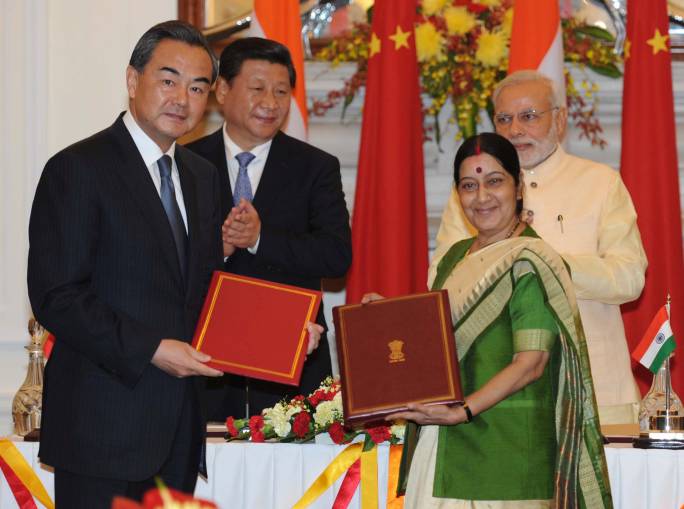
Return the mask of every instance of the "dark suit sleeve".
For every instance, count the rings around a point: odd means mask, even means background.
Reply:
[[[103,302],[92,290],[94,269],[99,253],[98,235],[107,216],[98,197],[98,187],[94,171],[77,158],[63,151],[48,162],[38,185],[31,213],[29,229],[28,288],[32,308],[38,321],[54,334],[58,340],[121,379],[127,386],[133,386],[149,363],[161,339],[143,323],[136,321]]]
[[[297,274],[304,277],[325,278],[343,277],[351,264],[351,237],[348,214],[342,188],[339,161],[334,157],[328,155],[324,158],[319,158],[314,173],[315,179],[307,196],[292,198],[308,200],[308,230],[298,231],[270,225],[262,221],[261,234],[256,256],[263,263],[277,267],[284,271]]]

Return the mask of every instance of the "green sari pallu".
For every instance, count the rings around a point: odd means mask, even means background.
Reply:
[[[474,239],[468,239],[455,244],[440,260],[432,289],[449,287],[458,357],[464,359],[473,345],[506,309],[517,281],[529,274],[534,274],[541,288],[546,308],[552,316],[559,333],[556,358],[557,374],[554,380],[556,453],[553,477],[553,506],[561,509],[576,508],[599,509],[613,507],[594,391],[590,371],[587,348],[570,276],[561,258],[528,227],[521,237],[500,241],[469,255],[465,255]],[[405,493],[410,465],[418,438],[418,426],[411,424],[407,427],[401,465],[398,493]],[[449,426],[441,426],[439,432],[438,451],[435,468],[434,497],[453,498],[437,477],[448,467],[448,457],[444,454]]]

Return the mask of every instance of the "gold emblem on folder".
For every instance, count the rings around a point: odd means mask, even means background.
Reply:
[[[388,346],[390,350],[389,359],[389,363],[405,362],[405,356],[402,350],[404,343],[403,341],[396,339],[388,342]]]

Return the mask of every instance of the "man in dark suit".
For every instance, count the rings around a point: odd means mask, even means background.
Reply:
[[[218,376],[222,373],[202,364],[210,358],[189,346],[212,272],[222,264],[221,213],[218,178],[214,166],[174,142],[201,119],[216,72],[215,62],[205,38],[192,26],[174,20],[153,26],[136,44],[126,73],[129,107],[110,127],[57,153],[45,166],[33,201],[29,230],[28,291],[36,318],[58,338],[45,371],[40,460],[55,467],[55,492],[57,508],[109,508],[115,494],[139,498],[159,475],[168,486],[188,492],[194,491],[204,438],[203,421],[198,405],[199,375]]]
[[[226,121],[221,129],[189,145],[190,149],[215,164],[221,184],[222,211],[229,216],[223,226],[224,242],[228,249],[225,270],[266,280],[320,290],[322,278],[342,277],[351,265],[351,248],[349,218],[342,189],[339,162],[335,157],[285,134],[280,130],[287,121],[296,75],[289,51],[282,44],[263,38],[244,38],[231,43],[221,54],[216,96]],[[284,397],[313,391],[331,371],[330,351],[324,336],[317,351],[306,359],[299,388],[233,376],[211,381],[208,397],[210,417],[221,421],[227,416],[255,415]],[[317,320],[320,325],[325,324],[321,308]]]

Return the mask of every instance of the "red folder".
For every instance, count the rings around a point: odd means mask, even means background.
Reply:
[[[321,292],[215,270],[192,343],[195,349],[213,356],[207,364],[222,371],[285,384],[298,385],[307,350],[308,340],[307,322],[314,321],[321,301]]]
[[[364,304],[347,305],[333,308],[340,371],[345,422],[353,426],[359,426],[380,421],[388,414],[406,409],[406,403],[451,404],[463,401],[447,290],[424,293],[386,299]]]

